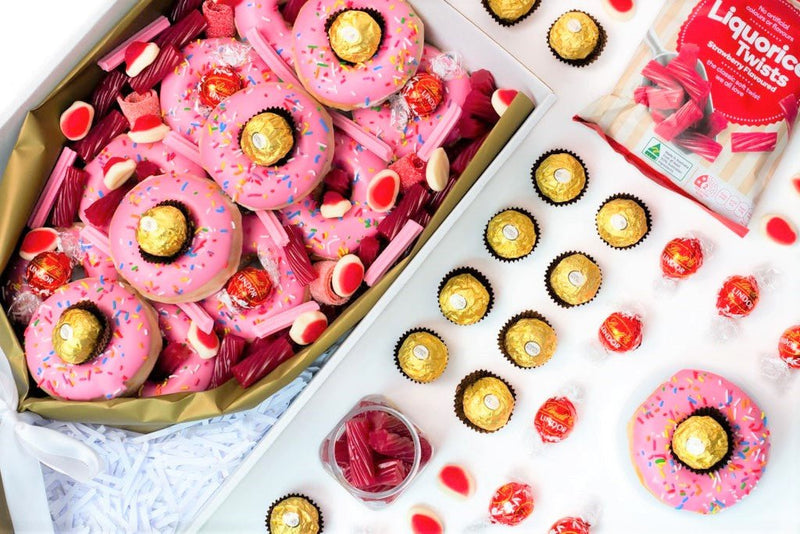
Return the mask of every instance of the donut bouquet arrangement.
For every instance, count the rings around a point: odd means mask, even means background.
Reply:
[[[23,393],[21,407],[51,417],[151,428],[251,407],[290,381],[364,316],[533,109],[533,103],[515,90],[498,88],[489,70],[468,70],[457,51],[441,50],[425,41],[425,23],[405,0],[303,0],[252,2],[186,0],[140,2],[30,118],[25,126],[2,187],[4,202],[14,201],[11,219],[0,226],[4,349]],[[44,149],[37,161],[13,162],[26,136],[37,136]],[[18,178],[24,168],[40,179],[23,185]]]

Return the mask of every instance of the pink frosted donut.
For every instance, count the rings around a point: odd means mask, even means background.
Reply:
[[[337,131],[335,137],[335,147],[332,167],[343,170],[351,177],[352,191],[350,199],[352,206],[343,217],[327,219],[321,215],[319,202],[312,196],[308,196],[300,202],[283,209],[281,215],[285,221],[302,228],[307,246],[315,257],[330,259],[336,259],[350,252],[355,251],[364,237],[377,235],[377,224],[386,217],[387,213],[379,213],[371,210],[367,204],[367,192],[370,181],[374,175],[386,168],[386,164],[377,156],[365,149],[350,137],[342,132]]]
[[[256,28],[276,51],[284,62],[291,66],[293,64],[292,51],[293,44],[292,29],[281,13],[280,6],[283,2],[279,0],[245,0],[239,2],[235,7],[235,25],[240,36],[244,37],[249,30]]]
[[[86,278],[71,283],[59,289],[39,307],[24,333],[25,352],[29,370],[37,385],[51,396],[65,400],[88,401],[114,398],[136,392],[153,369],[162,344],[158,328],[156,313],[150,305],[136,293],[118,281]],[[52,340],[56,323],[67,308],[83,301],[90,301],[107,317],[111,330],[111,337],[103,352],[84,364],[68,364],[55,353]]]
[[[399,0],[310,0],[300,10],[293,29],[294,39],[294,62],[298,77],[309,92],[325,105],[344,110],[363,108],[378,104],[399,90],[417,71],[423,51],[424,37],[424,24],[406,1]],[[365,62],[355,65],[344,64],[336,55],[331,47],[326,28],[331,17],[345,10],[368,10],[377,11],[383,19],[383,38],[375,55]]]
[[[253,50],[251,46],[232,38],[215,38],[195,41],[183,48],[184,62],[163,80],[160,93],[162,114],[166,123],[175,131],[196,144],[199,137],[199,131],[214,106],[205,105],[201,96],[203,78],[216,69],[233,70],[238,76],[238,80],[242,88],[273,80],[274,76],[266,65]]]
[[[766,417],[757,404],[738,387],[722,377],[706,371],[682,370],[658,387],[635,412],[628,425],[630,452],[634,466],[641,482],[655,497],[674,508],[705,514],[713,514],[731,506],[750,493],[760,479],[767,462],[770,445],[770,433],[766,425]],[[691,470],[676,459],[671,450],[672,435],[681,422],[701,409],[711,408],[722,414],[731,428],[732,446],[730,459],[710,473],[700,474]]]
[[[190,349],[191,355],[181,367],[164,380],[160,382],[147,381],[140,391],[140,397],[153,397],[175,393],[198,392],[208,390],[213,374],[216,360],[215,356],[208,359],[203,359],[187,340],[190,328],[192,323],[191,319],[176,306],[167,304],[155,304],[160,330],[167,344],[176,343],[186,344]]]
[[[87,277],[91,277],[109,279],[116,279],[118,275],[112,259],[106,252],[86,238],[83,232],[78,231],[78,241],[81,251],[83,269]]]
[[[252,210],[269,210],[281,208],[302,199],[314,189],[328,171],[333,154],[333,134],[332,119],[325,109],[300,88],[292,84],[264,83],[242,90],[221,103],[211,114],[199,137],[199,150],[202,164],[211,176],[235,202]],[[249,120],[265,110],[281,110],[291,116],[294,123],[294,145],[285,164],[277,166],[261,166],[256,164],[241,150],[240,137]]]
[[[237,269],[241,256],[242,242],[241,215],[238,209],[213,181],[190,175],[161,175],[151,177],[139,183],[125,196],[114,214],[109,227],[109,243],[111,256],[120,275],[150,300],[167,303],[195,302],[216,292]],[[166,201],[177,202],[185,208],[194,225],[194,232],[187,250],[167,263],[151,263],[143,258],[136,236],[139,220],[146,211]]]
[[[404,128],[392,123],[392,113],[391,104],[387,102],[379,106],[353,111],[353,120],[362,127],[388,144],[393,148],[396,157],[400,158],[410,153],[417,152],[426,141],[440,122],[444,114],[451,106],[456,105],[463,107],[465,100],[471,89],[468,73],[461,68],[458,73],[444,81],[445,94],[442,101],[434,112],[424,117],[411,117]],[[426,44],[420,66],[420,72],[430,72],[432,60],[442,53],[433,46]],[[447,133],[444,146],[455,140],[456,131],[452,130]]]
[[[192,174],[198,176],[205,176],[202,167],[183,156],[174,152],[160,142],[149,144],[136,144],[126,134],[122,134],[110,142],[100,153],[97,157],[86,165],[85,170],[88,174],[87,182],[79,209],[79,217],[85,223],[89,224],[85,216],[85,210],[101,197],[106,195],[110,191],[104,184],[104,168],[111,158],[121,158],[137,162],[150,161],[159,167],[162,173]]]
[[[233,310],[218,293],[204,300],[201,304],[226,334],[231,332],[250,341],[260,336],[256,333],[258,325],[267,321],[276,315],[296,307],[308,300],[308,291],[294,276],[283,249],[276,245],[259,219],[254,215],[247,215],[243,219],[244,246],[243,251],[245,255],[257,255],[262,261],[267,263],[267,271],[273,284],[272,291],[266,302],[252,309]]]

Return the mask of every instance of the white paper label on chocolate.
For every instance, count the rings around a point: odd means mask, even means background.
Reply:
[[[283,514],[282,519],[283,522],[287,527],[294,528],[298,527],[300,524],[300,515],[296,512],[287,512]]]
[[[260,150],[264,150],[267,146],[267,141],[265,136],[262,133],[258,132],[252,135],[252,141],[254,146]]]
[[[417,345],[413,348],[412,352],[415,357],[420,360],[427,360],[430,354],[428,348],[422,345]]]
[[[452,307],[457,310],[463,310],[467,308],[467,299],[463,296],[459,294],[455,294],[450,297],[449,302]]]
[[[505,238],[511,241],[515,241],[519,236],[519,231],[514,225],[508,224],[503,227],[502,232]]]
[[[485,396],[483,400],[484,404],[488,409],[493,410],[497,410],[500,406],[500,401],[497,396],[490,394]]]
[[[153,232],[157,230],[158,224],[156,220],[152,217],[147,216],[140,219],[140,225],[142,229],[146,232]]]
[[[534,357],[539,355],[541,351],[541,347],[537,342],[530,341],[525,344],[524,349],[526,353],[530,356]]]
[[[691,437],[687,439],[685,446],[686,450],[691,454],[695,456],[699,456],[705,453],[706,448],[705,445],[701,439],[696,437]]]
[[[580,271],[571,271],[568,275],[568,279],[571,284],[576,287],[582,287],[586,282],[586,278],[584,274]]]
[[[59,335],[62,340],[68,340],[72,338],[73,334],[73,330],[70,324],[63,324],[59,330]]]
[[[580,21],[578,19],[574,18],[570,18],[567,22],[567,27],[571,32],[575,33],[579,33],[582,29],[582,25]]]
[[[611,216],[610,221],[611,226],[616,230],[621,231],[628,227],[628,222],[625,216],[621,214],[615,214]]]
[[[570,182],[572,179],[572,172],[565,168],[560,168],[555,171],[554,176],[557,182],[564,184]]]

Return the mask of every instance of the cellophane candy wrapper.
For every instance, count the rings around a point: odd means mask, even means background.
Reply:
[[[645,319],[645,313],[641,305],[636,303],[619,306],[605,318],[598,328],[595,336],[590,342],[586,354],[590,359],[598,362],[604,360],[611,355],[628,353],[636,350],[642,344]]]
[[[545,400],[534,415],[532,423],[532,436],[525,436],[529,444],[532,440],[532,452],[535,457],[544,452],[547,446],[561,442],[572,433],[578,418],[578,409],[584,398],[584,392],[583,387],[577,384],[566,384],[556,394]]]
[[[726,342],[739,336],[739,321],[748,316],[756,309],[764,292],[772,292],[778,284],[780,274],[775,268],[764,266],[757,269],[751,274],[730,276],[723,281],[717,293],[716,300],[716,307],[717,317],[712,321],[711,330],[711,338],[717,342]]]
[[[601,512],[601,508],[598,502],[592,502],[583,506],[583,509],[576,515],[564,517],[554,522],[548,531],[548,534],[590,534],[593,529],[598,523]]]
[[[763,376],[777,385],[781,387],[785,386],[796,370],[800,369],[800,322],[787,328],[781,335],[777,344],[777,350],[772,353],[764,354],[761,358],[760,364],[762,377]]]
[[[704,264],[713,255],[715,244],[707,238],[695,232],[690,232],[686,234],[672,239],[664,245],[659,260],[660,275],[654,283],[654,289],[660,297],[673,293],[677,288],[680,282],[691,277],[697,273]]]
[[[756,203],[782,158],[796,119],[800,92],[800,3],[796,0],[668,0],[612,93],[597,100],[575,118],[595,130],[642,172],[661,185],[702,205],[739,235],[745,235]]]

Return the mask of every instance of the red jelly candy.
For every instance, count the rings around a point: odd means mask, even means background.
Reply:
[[[444,97],[444,85],[442,79],[434,74],[422,72],[415,75],[406,85],[402,91],[402,96],[408,105],[411,112],[415,115],[420,117],[424,117],[429,115],[435,111],[441,103]]]
[[[200,100],[203,105],[214,108],[221,102],[243,88],[243,80],[235,70],[229,66],[222,66],[212,68],[203,75],[200,82]]]
[[[567,517],[558,521],[551,526],[548,534],[589,534],[591,525],[581,518],[573,517]]]
[[[48,297],[54,293],[58,288],[68,283],[72,274],[72,265],[67,255],[61,252],[49,251],[41,253],[34,257],[28,265],[26,273],[26,280],[36,294],[43,297]]]
[[[639,347],[642,341],[642,322],[640,317],[636,315],[624,312],[614,312],[606,318],[600,327],[598,333],[599,341],[606,350],[613,352],[621,353],[631,351]]]
[[[528,484],[512,482],[504,485],[497,489],[491,500],[489,507],[490,518],[491,522],[509,526],[515,526],[530,516],[534,508],[534,503],[532,487]]]
[[[233,303],[243,309],[251,309],[256,307],[266,301],[270,294],[273,285],[266,271],[252,267],[246,267],[233,275],[227,283],[226,290]]]
[[[758,284],[755,278],[751,276],[741,276],[737,275],[728,278],[723,284],[718,294],[716,306],[720,316],[731,318],[747,317],[755,308],[759,299],[759,291]]]
[[[545,401],[545,402],[539,409],[534,418],[534,426],[544,443],[557,443],[567,438],[572,431],[574,427],[577,415],[576,409],[572,401],[565,397],[553,397]]]
[[[800,324],[789,327],[784,331],[780,338],[778,346],[779,357],[786,362],[791,368],[800,368]]]
[[[699,240],[695,238],[676,238],[667,243],[662,252],[661,259],[661,267],[664,275],[669,278],[681,279],[686,278],[697,272],[698,269],[702,266],[704,258],[701,244]]]

